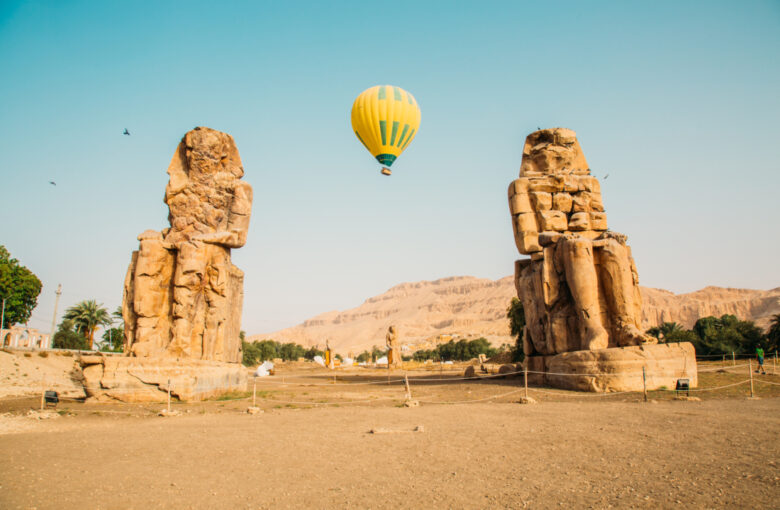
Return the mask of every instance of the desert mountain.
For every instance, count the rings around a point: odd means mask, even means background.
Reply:
[[[336,351],[346,355],[350,352],[358,353],[375,345],[384,346],[387,327],[397,325],[402,343],[430,349],[437,341],[445,341],[452,337],[485,337],[495,345],[512,342],[506,317],[506,309],[515,292],[512,276],[494,280],[466,276],[399,284],[380,295],[368,299],[361,305],[350,310],[323,313],[296,326],[271,333],[248,336],[249,341],[269,339],[285,342],[293,341],[306,346],[317,345],[323,349],[326,339]],[[665,322],[678,322],[689,329],[700,316],[732,314],[744,320],[753,320],[760,326],[766,328],[772,315],[780,312],[780,287],[770,290],[731,289],[710,286],[695,292],[678,295],[666,290],[641,287],[643,299],[643,329]]]

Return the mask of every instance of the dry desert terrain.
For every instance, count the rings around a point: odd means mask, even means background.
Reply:
[[[713,372],[714,362],[700,374],[701,387],[736,386],[696,393],[702,401],[676,401],[671,392],[652,392],[647,404],[640,393],[592,395],[530,387],[536,406],[516,403],[523,392],[522,379],[461,380],[461,368],[407,371],[418,407],[404,408],[403,371],[359,369],[336,372],[295,364],[279,367],[275,375],[258,381],[257,404],[264,413],[247,415],[253,389],[225,400],[172,404],[181,415],[167,418],[156,416],[164,404],[103,404],[64,400],[49,419],[37,419],[37,396],[0,398],[0,508],[146,508],[644,508],[779,507],[780,375],[756,376],[755,389],[762,399],[747,400],[746,372],[739,368]]]

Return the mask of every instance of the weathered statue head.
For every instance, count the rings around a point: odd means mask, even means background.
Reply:
[[[185,134],[175,153],[167,172],[170,176],[165,195],[165,201],[169,208],[169,220],[171,228],[165,235],[166,240],[173,242],[190,240],[193,236],[225,231],[229,230],[231,207],[236,197],[236,189],[244,173],[239,154],[232,136],[209,128],[199,127]]]
[[[564,128],[553,128],[536,131],[527,136],[524,147],[520,173],[520,176],[533,176],[553,174],[574,174],[581,175],[589,173],[589,168],[574,131]]]

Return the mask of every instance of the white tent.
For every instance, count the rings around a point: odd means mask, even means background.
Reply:
[[[388,362],[387,356],[383,356],[383,357],[377,359],[376,362],[377,365],[382,364],[387,364]]]
[[[270,375],[270,372],[274,367],[273,363],[269,361],[265,361],[260,365],[257,368],[254,374],[255,377],[264,377]]]
[[[323,358],[321,356],[317,355],[315,357],[314,355],[313,361],[317,364],[318,364],[324,367],[325,366],[325,362]]]

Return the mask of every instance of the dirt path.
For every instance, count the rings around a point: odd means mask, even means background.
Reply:
[[[410,409],[385,406],[273,409],[255,416],[240,413],[240,408],[226,407],[221,413],[191,414],[173,418],[141,418],[123,414],[97,416],[88,414],[42,422],[32,431],[0,436],[0,508],[422,508],[429,507],[474,508],[643,507],[778,507],[780,398],[756,400],[735,399],[694,402],[665,401],[654,404],[618,402],[547,402],[529,406],[507,403],[424,406]],[[378,427],[394,433],[368,434]],[[420,424],[424,432],[411,432]]]

